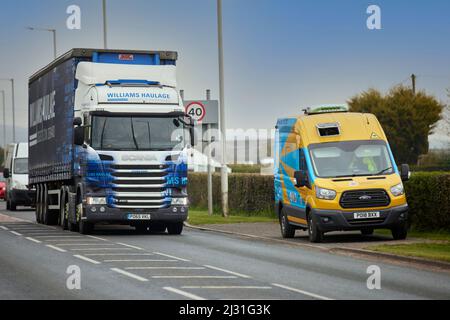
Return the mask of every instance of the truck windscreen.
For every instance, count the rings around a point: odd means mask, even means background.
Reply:
[[[328,178],[359,176],[364,176],[390,174],[394,173],[393,165],[391,161],[386,143],[380,140],[367,141],[349,141],[329,143],[313,144],[309,146],[309,148],[315,173],[319,177]]]
[[[184,134],[183,125],[174,117],[145,117],[93,116],[92,120],[91,135],[91,145],[94,149],[101,150],[144,151],[169,151],[178,148],[184,141]]]

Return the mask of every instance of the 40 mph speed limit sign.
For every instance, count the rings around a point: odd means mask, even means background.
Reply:
[[[187,114],[192,117],[192,119],[196,120],[197,122],[201,122],[205,116],[206,114],[206,110],[204,105],[200,102],[190,102],[186,107],[186,114]]]

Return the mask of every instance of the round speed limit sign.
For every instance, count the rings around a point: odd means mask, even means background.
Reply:
[[[186,106],[186,114],[187,114],[192,117],[192,119],[196,120],[197,122],[201,122],[205,116],[206,114],[206,110],[203,104],[199,102],[193,102]]]

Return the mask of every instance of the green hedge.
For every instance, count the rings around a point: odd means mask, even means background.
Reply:
[[[410,180],[405,185],[408,202],[410,209],[410,221],[414,228],[420,230],[450,230],[450,173],[422,172],[413,174]],[[229,175],[229,201],[230,213],[251,216],[259,215],[275,217],[274,208],[273,177],[256,174],[244,174],[237,173]],[[189,179],[188,192],[192,207],[198,209],[207,209],[207,174],[195,173],[189,173]],[[221,203],[220,182],[220,174],[213,174],[213,195],[215,212],[220,212]]]

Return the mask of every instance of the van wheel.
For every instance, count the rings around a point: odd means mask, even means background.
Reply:
[[[11,200],[10,203],[10,211],[16,211],[17,209],[17,204],[15,202]]]
[[[372,228],[364,228],[366,229],[362,229],[361,232],[362,235],[372,235],[374,233],[374,229]]]
[[[153,223],[149,225],[149,231],[152,232],[165,232],[167,227],[165,224],[161,223]]]
[[[279,217],[280,223],[281,233],[283,238],[294,238],[295,234],[295,228],[291,225],[289,224],[287,216],[283,207],[281,210],[280,219]]]
[[[402,240],[406,239],[408,230],[407,224],[405,223],[403,223],[391,229],[392,235],[395,241],[396,240]]]
[[[179,222],[177,223],[171,223],[167,225],[167,229],[169,234],[172,235],[179,235],[182,233],[184,224],[182,223],[184,222]]]
[[[8,199],[6,201],[6,209],[9,210],[10,210],[10,203]]]
[[[322,231],[320,231],[318,227],[316,222],[314,221],[313,216],[314,215],[310,214],[308,216],[308,230],[309,238],[310,242],[317,243],[319,243],[323,241],[324,236]]]

